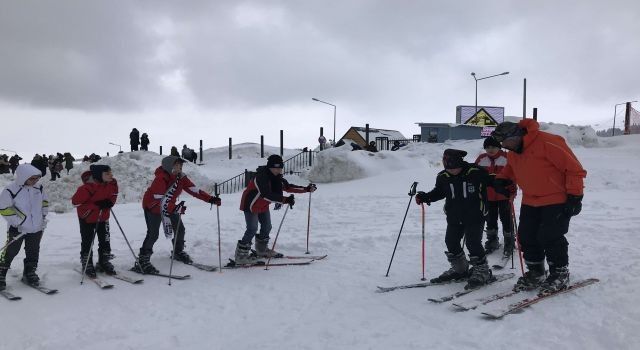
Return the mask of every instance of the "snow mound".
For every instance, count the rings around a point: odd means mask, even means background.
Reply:
[[[131,152],[119,154],[115,156],[101,159],[97,164],[105,164],[111,167],[115,178],[118,182],[119,190],[118,203],[141,202],[144,193],[154,177],[155,170],[160,164],[164,156],[151,152]],[[81,174],[89,169],[90,164],[85,162],[75,166],[67,176],[65,171],[62,177],[56,181],[49,181],[46,177],[40,180],[48,194],[52,212],[62,213],[72,210],[71,198],[77,189],[82,183]],[[197,166],[186,162],[183,168],[184,172],[196,185],[201,186],[204,190],[211,191],[212,185],[210,181],[200,173]]]
[[[561,136],[564,138],[569,145],[588,147],[597,147],[601,146],[599,140],[601,138],[596,135],[596,131],[590,126],[580,126],[551,123],[540,123],[540,130]]]

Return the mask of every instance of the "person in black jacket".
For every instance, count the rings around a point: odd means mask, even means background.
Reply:
[[[140,143],[139,131],[135,128],[133,128],[130,134],[130,139],[131,151],[138,151],[138,147]]]
[[[430,282],[441,282],[458,279],[469,278],[465,289],[475,288],[491,281],[492,274],[487,262],[484,249],[482,245],[482,238],[486,213],[486,187],[492,184],[492,178],[486,170],[473,164],[466,163],[463,158],[468,152],[454,149],[445,149],[443,156],[443,163],[445,170],[438,173],[435,186],[429,193],[418,192],[415,199],[418,204],[426,203],[428,205],[433,202],[446,198],[444,208],[447,219],[447,227],[445,241],[448,250],[445,254],[452,267]],[[466,245],[469,251],[469,262],[467,261],[461,243],[462,238],[466,238]],[[469,263],[473,266],[469,271]]]
[[[11,172],[13,174],[15,174],[15,171],[19,164],[19,161],[23,159],[17,154],[16,154],[9,159],[9,160]]]
[[[144,151],[148,151],[148,146],[150,142],[147,134],[145,133],[144,132],[141,136],[140,140],[141,144],[140,145],[140,149]]]

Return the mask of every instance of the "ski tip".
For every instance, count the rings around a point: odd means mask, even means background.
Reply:
[[[504,316],[502,315],[495,315],[490,313],[482,312],[481,314],[485,319],[496,320],[500,319]]]

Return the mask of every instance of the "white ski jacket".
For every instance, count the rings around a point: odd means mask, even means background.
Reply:
[[[17,167],[15,175],[15,181],[7,186],[0,194],[0,213],[7,221],[10,226],[15,227],[22,233],[35,233],[44,230],[45,218],[48,212],[48,198],[41,185],[28,186],[24,183],[32,176],[41,176],[42,174],[40,170],[29,164],[22,164]]]

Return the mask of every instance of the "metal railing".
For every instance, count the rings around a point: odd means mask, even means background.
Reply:
[[[410,143],[417,142],[421,142],[421,135],[414,135],[413,139],[390,139],[387,137],[376,137],[376,140],[375,140],[378,151],[387,150],[392,150],[394,146],[396,141],[397,141],[400,147],[401,147]]]
[[[316,151],[303,150],[303,151],[284,161],[284,174],[299,174],[304,170],[312,167],[317,153]],[[245,168],[244,172],[220,183],[213,184],[218,187],[219,194],[230,194],[243,190],[255,176],[255,171],[250,171]]]

